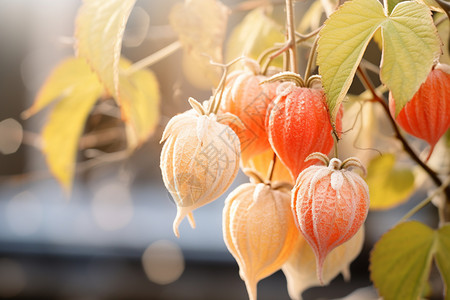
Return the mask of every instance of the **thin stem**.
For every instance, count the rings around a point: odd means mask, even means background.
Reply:
[[[445,15],[441,17],[437,20],[436,19],[435,26],[437,27],[446,20],[449,18],[447,17],[449,16]]]
[[[426,172],[435,184],[438,187],[442,185],[442,182],[435,171],[431,169],[428,165],[423,162],[414,151],[409,144],[402,135],[398,126],[394,119],[390,113],[389,108],[384,99],[379,96],[376,91],[372,83],[363,69],[360,65],[357,71],[359,77],[366,88],[370,90],[373,96],[373,100],[381,104],[394,130],[396,138],[401,142],[404,149],[413,160]],[[445,214],[446,221],[450,221],[450,188],[447,186],[445,189],[446,198],[447,198],[446,206],[445,210],[449,212]]]
[[[450,182],[450,177],[448,177],[443,184],[439,186],[436,190],[433,191],[433,193],[423,200],[402,217],[398,223],[399,223],[403,222],[407,220],[425,206],[437,195],[441,193],[449,186]]]
[[[130,66],[125,72],[126,75],[130,75],[140,70],[150,66],[154,64],[171,55],[181,48],[181,44],[179,40],[178,40],[165,47],[137,62]]]
[[[257,60],[258,64],[262,65],[261,71],[262,75],[266,73],[269,66],[273,59],[274,59],[289,49],[290,45],[289,41],[283,45],[278,45],[267,49],[261,53]],[[320,26],[320,27],[309,33],[304,35],[297,32],[295,34],[297,38],[295,42],[297,44],[299,44],[318,34],[324,25]],[[269,56],[265,62],[263,63],[267,56]]]
[[[318,43],[318,37],[317,35],[310,50],[309,56],[306,68],[304,77],[306,81],[308,79],[312,70],[315,60],[315,56]]]
[[[215,99],[214,97],[216,103],[215,104],[213,112],[215,114],[217,114],[220,106],[221,100],[223,95],[226,78],[228,74],[228,68],[225,68],[223,76],[223,82],[222,80],[219,84],[220,93],[218,98],[216,100],[217,95],[215,95]]]
[[[208,113],[208,114],[212,113],[217,114],[217,113],[219,109],[222,96],[228,73],[228,68],[240,60],[246,58],[243,56],[241,56],[237,58],[226,64],[222,64],[211,61],[210,60],[210,64],[219,67],[223,68],[223,74],[216,90],[214,93],[213,98],[209,104]],[[218,91],[220,91],[220,93],[218,96]]]
[[[267,178],[268,182],[271,182],[273,175],[274,171],[277,158],[277,156],[275,152],[274,152],[272,160],[269,166]]]
[[[338,158],[338,146],[339,138],[335,130],[334,129],[332,133],[334,144],[334,157],[337,158]]]
[[[289,46],[290,60],[290,70],[296,73],[298,72],[297,65],[296,43],[295,32],[294,12],[293,7],[293,0],[286,0],[286,18],[287,34]]]
[[[321,26],[309,33],[304,35],[300,33],[296,32],[295,33],[298,38],[300,38],[296,40],[296,42],[297,44],[302,42],[318,34],[322,28],[323,26],[322,24]]]

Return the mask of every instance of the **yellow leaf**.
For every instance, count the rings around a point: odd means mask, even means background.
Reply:
[[[318,51],[317,61],[319,66],[319,73],[321,74],[324,88],[327,95],[327,101],[333,124],[341,103],[347,92],[351,84],[358,65],[371,38],[379,26],[386,18],[381,4],[375,0],[355,0],[345,3],[334,13],[330,17],[325,23],[324,27],[319,34]]]
[[[119,84],[119,65],[122,41],[126,23],[136,0],[84,0],[76,19],[76,23],[75,36],[77,40],[76,49],[78,56],[83,57],[87,60],[91,67],[97,74],[105,86],[109,93],[117,99]]]
[[[394,8],[390,16],[386,16],[384,9],[377,0],[354,0],[346,3],[330,16],[320,34],[317,59],[330,112],[333,123],[341,103],[350,86],[357,68],[369,41],[377,29],[381,27],[383,40],[383,51],[381,71],[381,81],[391,90],[396,101],[396,109],[397,113],[411,98],[426,78],[434,61],[438,58],[440,51],[440,42],[429,10],[425,5],[412,1],[401,2]]]
[[[144,69],[128,75],[124,71],[120,73],[119,95],[122,100],[122,109],[129,118],[124,120],[126,125],[128,144],[128,149],[134,149],[147,139],[154,131],[159,121],[159,103],[160,97],[158,81],[154,74],[150,70]],[[120,64],[121,70],[125,70],[132,64],[122,57]]]
[[[28,116],[35,113],[53,101],[58,101],[52,110],[43,130],[43,151],[52,174],[56,177],[66,190],[70,190],[73,177],[75,161],[79,138],[82,133],[86,119],[93,106],[103,91],[103,87],[95,73],[93,73],[84,59],[76,58],[70,58],[58,65],[42,87],[34,104],[25,114]]]
[[[197,71],[196,68],[211,70],[209,71],[204,71],[203,75],[206,80],[202,82],[200,88],[209,88],[213,85],[217,84],[220,78],[220,69],[210,65],[210,60],[219,63],[223,63],[222,47],[226,31],[229,9],[217,0],[192,0],[174,5],[169,16],[170,24],[178,34],[181,42],[188,58],[198,63],[192,70]],[[190,81],[192,79],[188,72],[187,77]]]
[[[266,14],[263,8],[257,8],[248,13],[242,21],[242,22],[235,27],[231,34],[226,46],[227,60],[230,61],[241,56],[246,56],[253,59],[257,59],[262,52],[268,48],[272,47],[276,43],[281,43],[284,41],[283,28],[268,16]],[[278,67],[282,67],[282,61],[281,57],[276,60],[271,64]]]
[[[50,104],[54,101],[59,99],[72,93],[78,86],[82,86],[84,84],[90,84],[94,82],[98,82],[96,75],[92,73],[84,59],[75,58],[71,57],[63,61],[56,66],[44,84],[40,89],[36,98],[32,106],[22,113],[22,117],[26,119],[35,114]]]
[[[383,52],[380,77],[384,84],[390,89],[395,100],[396,110],[396,116],[400,111],[413,96],[424,81],[431,70],[432,65],[438,58],[441,53],[439,37],[437,35],[437,31],[432,19],[430,10],[424,5],[413,1],[406,1],[398,4],[394,9],[388,20],[382,24],[383,48]]]
[[[408,198],[414,190],[414,175],[410,169],[399,169],[394,167],[396,159],[393,154],[383,154],[383,156],[377,157],[371,161],[368,167],[368,174],[366,181],[369,186],[370,202],[370,209],[388,209],[400,204],[408,199]]]

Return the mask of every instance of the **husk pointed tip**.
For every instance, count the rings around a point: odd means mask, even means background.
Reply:
[[[326,284],[325,283],[323,279],[323,267],[326,256],[317,257],[316,255],[316,263],[317,277],[319,281],[319,282],[322,286]]]
[[[186,215],[186,213],[181,211],[179,207],[177,207],[177,214],[174,220],[173,225],[173,230],[176,237],[178,238],[180,237],[179,230],[179,226],[181,222],[184,218]]]
[[[249,300],[257,300],[257,285],[258,281],[254,280],[244,279],[247,291],[249,298]]]

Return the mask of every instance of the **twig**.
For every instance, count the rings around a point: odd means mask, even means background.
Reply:
[[[437,195],[441,193],[449,186],[450,182],[450,177],[448,177],[443,184],[433,191],[433,193],[423,200],[402,217],[398,223],[399,223],[403,222],[407,220],[425,206]]]
[[[297,62],[296,44],[295,31],[294,14],[293,5],[293,0],[286,0],[286,20],[288,43],[289,50],[290,56],[290,70],[296,73],[298,73]]]
[[[315,56],[318,43],[318,37],[317,35],[312,46],[310,50],[309,56],[307,64],[305,71],[304,79],[307,80],[308,80],[309,77],[313,67],[315,60]]]
[[[309,33],[304,35],[300,33],[296,32],[295,33],[296,35],[299,39],[296,40],[296,43],[300,43],[318,34],[322,28],[323,26],[322,24],[321,26]]]
[[[143,59],[135,63],[128,68],[125,72],[126,75],[130,75],[140,70],[150,66],[171,55],[181,48],[181,42],[178,40],[158,51]]]

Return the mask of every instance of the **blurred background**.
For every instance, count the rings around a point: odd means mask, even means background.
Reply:
[[[200,91],[186,82],[180,70],[181,52],[152,66],[159,80],[162,98],[160,125],[153,137],[129,158],[117,159],[110,155],[106,163],[92,163],[87,160],[93,153],[81,152],[78,158],[79,166],[72,194],[67,196],[48,171],[41,151],[39,134],[46,117],[45,111],[25,121],[20,118],[21,112],[30,107],[39,89],[54,66],[64,58],[73,55],[73,43],[74,19],[81,0],[0,0],[0,153],[0,298],[85,300],[102,299],[248,299],[244,284],[239,277],[237,265],[223,243],[221,223],[224,197],[196,211],[197,228],[193,231],[184,220],[180,229],[181,238],[176,239],[172,231],[172,222],[176,213],[176,208],[163,185],[159,169],[160,139],[163,128],[172,116],[187,109],[187,98],[191,96],[199,100],[209,99],[210,91]],[[345,283],[340,275],[329,286],[313,288],[303,294],[304,299],[335,299],[344,297],[362,287],[351,299],[364,299],[377,298],[370,283],[368,269],[368,256],[374,242],[400,218],[403,213],[423,198],[423,193],[408,203],[388,212],[371,213],[367,222],[366,243],[362,253],[352,265],[352,280]],[[138,0],[127,27],[122,54],[133,61],[139,60],[173,42],[177,37],[168,24],[168,14],[175,1]],[[260,282],[258,290],[259,299],[289,299],[284,276],[280,271]],[[107,130],[117,126],[117,119],[105,116],[91,116],[85,130]],[[125,141],[120,132],[94,150],[103,153],[113,153],[123,148]],[[242,19],[244,11],[231,14],[228,29],[235,25]],[[248,180],[240,174],[229,191]],[[417,217],[432,225],[426,211]],[[224,1],[226,5],[235,6],[239,1]],[[434,208],[429,207],[428,211],[435,213]]]

